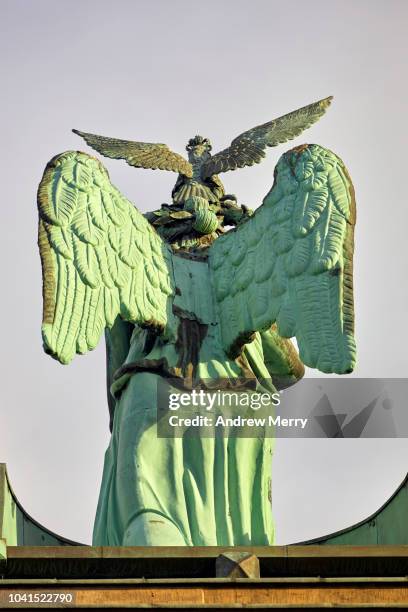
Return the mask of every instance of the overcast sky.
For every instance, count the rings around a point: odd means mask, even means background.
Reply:
[[[90,544],[105,449],[109,440],[103,345],[65,368],[44,354],[41,345],[41,273],[37,245],[36,189],[47,161],[55,154],[73,148],[87,149],[70,128],[128,139],[165,143],[182,154],[187,140],[198,132],[211,138],[216,152],[242,131],[321,98],[334,94],[334,102],[324,119],[293,143],[316,142],[334,150],[345,161],[356,187],[358,214],[355,260],[356,322],[359,361],[355,377],[406,377],[407,257],[406,145],[407,139],[407,2],[402,0],[301,0],[286,3],[273,0],[209,0],[202,2],[179,0],[86,0],[75,2],[2,0],[0,50],[2,69],[2,236],[0,242],[2,263],[1,336],[2,401],[0,407],[0,461],[6,462],[15,492],[26,510],[45,526],[66,537]],[[279,544],[319,536],[361,520],[382,504],[408,472],[408,440],[278,440],[273,473],[273,501]],[[113,183],[142,210],[150,210],[169,200],[175,174],[132,169],[123,162],[104,159]],[[227,190],[238,195],[240,201],[256,208],[272,184],[274,164],[289,145],[270,150],[263,164],[223,176]]]

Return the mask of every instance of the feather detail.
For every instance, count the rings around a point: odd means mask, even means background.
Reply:
[[[170,150],[167,145],[156,143],[148,143],[124,140],[96,135],[73,129],[73,132],[83,138],[88,145],[106,157],[125,160],[129,165],[140,168],[165,170],[179,173],[191,178],[193,173],[191,164],[182,156]]]
[[[38,190],[39,224],[39,244],[43,274],[43,297],[44,303],[42,332],[45,350],[63,363],[69,363],[76,353],[82,353],[95,348],[104,329],[112,327],[118,315],[136,324],[150,324],[154,320],[156,326],[165,329],[167,322],[167,299],[174,291],[169,250],[147,221],[136,209],[109,181],[108,174],[98,160],[80,152],[67,152],[53,159],[47,166]]]
[[[317,121],[325,113],[333,98],[330,96],[273,120],[244,132],[233,140],[230,146],[211,157],[203,166],[201,173],[203,179],[210,177],[214,174],[233,170],[261,162],[265,155],[266,147],[273,147],[293,139],[299,135]]]
[[[294,149],[281,157],[275,170],[275,184],[254,216],[234,231],[227,233],[212,244],[209,251],[209,260],[221,326],[221,332],[224,348],[232,357],[238,354],[247,338],[256,331],[263,332],[276,322],[279,334],[284,337],[296,336],[302,361],[307,365],[325,372],[347,373],[353,370],[356,357],[354,329],[352,259],[353,255],[353,228],[355,220],[354,192],[351,181],[341,160],[329,151],[316,144]]]

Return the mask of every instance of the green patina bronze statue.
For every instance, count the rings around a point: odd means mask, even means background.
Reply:
[[[120,140],[78,132],[90,146],[107,157],[126,160],[131,166],[179,172],[170,204],[163,204],[159,210],[142,215],[111,183],[101,161],[83,152],[70,151],[54,157],[47,166],[38,190],[40,254],[42,259],[44,308],[42,331],[45,351],[64,364],[95,347],[104,331],[106,336],[108,391],[112,436],[106,455],[93,538],[94,545],[272,545],[274,536],[271,505],[271,468],[273,439],[266,436],[243,438],[225,436],[164,438],[157,437],[157,381],[171,377],[186,389],[208,385],[234,388],[241,380],[272,381],[269,391],[285,388],[302,378],[305,364],[322,372],[344,374],[352,371],[355,363],[352,268],[355,205],[353,186],[343,162],[333,153],[317,145],[301,145],[283,154],[274,171],[274,185],[255,213],[226,193],[217,174],[263,161],[266,148],[293,139],[321,117],[331,102],[329,97],[241,134],[226,149],[212,156],[210,140],[197,135],[187,143],[188,161],[165,145]],[[290,340],[296,336],[299,355]]]

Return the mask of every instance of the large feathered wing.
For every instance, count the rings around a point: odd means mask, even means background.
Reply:
[[[179,173],[188,177],[192,177],[192,166],[184,157],[172,151],[167,145],[159,143],[148,143],[124,140],[96,135],[89,133],[85,133],[74,129],[73,132],[83,138],[88,145],[106,157],[125,160],[129,165],[140,168],[165,170]]]
[[[266,329],[276,321],[279,335],[287,338],[296,336],[302,361],[307,365],[325,372],[347,373],[353,369],[355,362],[352,261],[353,253],[353,233],[355,221],[355,203],[353,186],[343,163],[335,154],[317,145],[305,145],[283,154],[276,167],[274,185],[261,206],[247,222],[217,239],[210,249],[210,261],[224,347],[232,355],[237,354],[245,342],[249,341],[253,332]]]
[[[249,166],[262,161],[265,156],[267,147],[273,147],[293,139],[316,122],[325,113],[331,102],[332,96],[313,103],[266,123],[246,131],[234,139],[229,147],[213,155],[205,164],[202,170],[202,177],[206,178],[216,174]]]
[[[169,297],[174,293],[171,272],[171,253],[154,229],[129,201],[111,184],[107,171],[98,160],[84,153],[71,151],[62,154],[49,161],[38,189],[39,227],[39,244],[43,274],[43,317],[42,332],[45,350],[64,364],[70,362],[76,353],[83,353],[95,347],[104,329],[112,326],[119,315],[126,321],[165,330],[168,319]]]

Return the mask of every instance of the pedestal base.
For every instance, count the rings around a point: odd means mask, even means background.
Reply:
[[[308,546],[224,548],[153,547],[149,548],[129,547],[10,547],[0,560],[0,608],[66,607],[91,608],[153,608],[157,610],[234,609],[252,609],[262,610],[292,608],[373,608],[408,607],[408,546]],[[233,575],[242,562],[247,573],[255,572],[259,562],[260,578],[215,577],[230,567]]]

